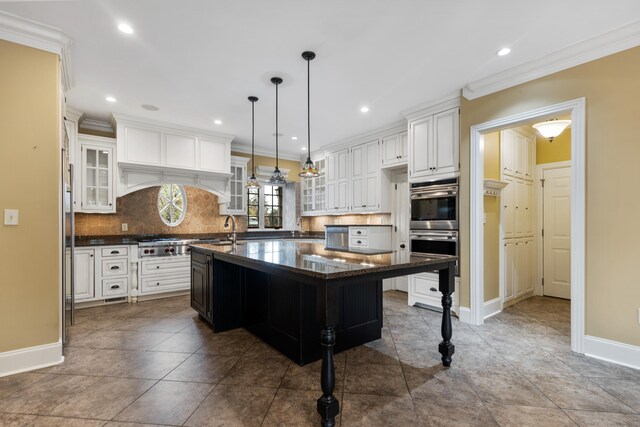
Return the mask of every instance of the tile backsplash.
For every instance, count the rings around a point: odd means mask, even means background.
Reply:
[[[224,226],[225,216],[220,216],[219,212],[218,197],[210,192],[194,187],[184,186],[187,197],[187,210],[183,222],[177,226],[171,227],[163,223],[157,211],[157,199],[159,187],[152,187],[134,192],[116,199],[116,214],[76,214],[76,236],[111,235],[168,234],[222,233],[228,231]],[[238,216],[238,231],[246,231],[246,217]],[[122,231],[122,223],[128,224],[128,231]]]
[[[373,224],[391,224],[391,214],[359,214],[357,215],[325,216],[306,217],[303,223],[303,228],[307,231],[325,231],[325,225],[352,224],[360,225]]]

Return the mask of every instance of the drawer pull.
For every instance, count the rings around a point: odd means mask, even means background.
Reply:
[[[110,270],[118,270],[120,267],[116,265],[117,266],[112,266],[111,265]]]
[[[359,244],[363,243],[359,240],[356,242]]]
[[[157,281],[156,286],[159,286],[161,284],[158,282]]]
[[[434,292],[437,292],[437,289],[435,287],[432,287],[431,286],[430,291]]]
[[[113,285],[109,288],[113,290],[116,289],[120,289],[120,286],[118,285]]]
[[[160,268],[159,264],[157,267],[156,265],[156,269],[159,269]]]
[[[357,231],[357,235],[358,233],[359,235],[363,233],[361,231]]]
[[[113,250],[109,253],[114,254],[118,254],[121,253],[117,250]]]

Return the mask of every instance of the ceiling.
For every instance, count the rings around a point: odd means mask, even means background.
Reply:
[[[88,0],[80,1],[34,1],[0,2],[1,10],[59,28],[74,39],[72,64],[75,84],[67,96],[68,104],[95,119],[107,120],[112,112],[127,114],[237,135],[233,143],[250,144],[250,94],[261,98],[256,105],[256,148],[270,152],[274,151],[275,99],[271,76],[280,76],[285,80],[280,89],[280,151],[291,156],[304,155],[301,149],[306,143],[306,64],[299,54],[307,49],[318,53],[311,65],[311,117],[312,149],[398,121],[404,111],[454,93],[469,82],[500,72],[640,19],[640,3],[636,0],[616,0],[615,7],[607,6],[600,0],[540,0],[533,2],[506,0],[315,0],[254,0],[232,1],[191,0]],[[127,36],[116,28],[120,22],[130,23],[135,33]],[[496,52],[505,45],[513,49],[511,54],[500,58]],[[142,103],[157,106],[159,111],[151,112],[141,108]],[[107,94],[116,97],[117,103],[105,102]],[[371,109],[367,114],[359,112],[364,104]],[[213,125],[215,119],[221,120],[223,125]]]

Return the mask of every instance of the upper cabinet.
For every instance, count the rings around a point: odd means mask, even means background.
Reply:
[[[351,201],[350,206],[352,212],[364,212],[375,211],[379,208],[380,188],[380,176],[379,141],[375,140],[366,143],[357,145],[351,148],[350,159],[350,175],[351,191],[350,189]]]
[[[319,176],[314,178],[302,179],[301,185],[302,197],[302,215],[307,216],[324,214],[326,211],[326,203],[327,199],[326,190],[326,158],[323,157],[313,160],[318,172]],[[305,163],[302,161],[301,166]]]
[[[503,175],[519,178],[531,181],[533,180],[535,160],[535,136],[532,134],[521,129],[508,129],[500,132],[501,142],[501,157],[502,171]]]
[[[250,158],[237,156],[231,156],[231,166],[230,168],[231,176],[228,183],[226,195],[228,200],[228,202],[220,204],[220,214],[246,215],[247,210],[246,209],[247,192],[245,187],[247,182],[247,164]]]
[[[416,118],[409,121],[408,143],[409,147],[409,178],[412,181],[442,179],[458,176],[459,172],[459,108],[457,107],[439,113]]]
[[[76,170],[75,182],[79,185],[79,203],[76,199],[75,210],[79,212],[104,213],[112,213],[116,212],[115,193],[115,173],[114,153],[116,145],[115,139],[85,135],[80,134],[78,140],[79,144],[80,168]]]
[[[340,213],[348,211],[348,197],[349,175],[349,149],[345,149],[330,153],[327,156],[326,190],[327,202],[326,210],[328,214],[336,213]]]
[[[381,161],[382,167],[387,167],[405,164],[407,163],[408,155],[408,131],[402,132],[387,136],[382,138],[381,151]]]

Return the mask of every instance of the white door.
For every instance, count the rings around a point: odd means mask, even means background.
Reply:
[[[571,229],[570,224],[571,200],[571,167],[551,169],[543,171],[544,186],[543,193],[543,261],[544,295],[568,299],[571,297],[570,290]]]
[[[408,181],[408,176],[407,172],[396,172],[394,175],[394,189],[395,193],[394,214],[394,242],[395,246],[393,249],[400,252],[408,253],[410,245],[409,242],[409,207],[410,203]],[[408,292],[408,275],[394,278],[394,286],[396,290]]]

